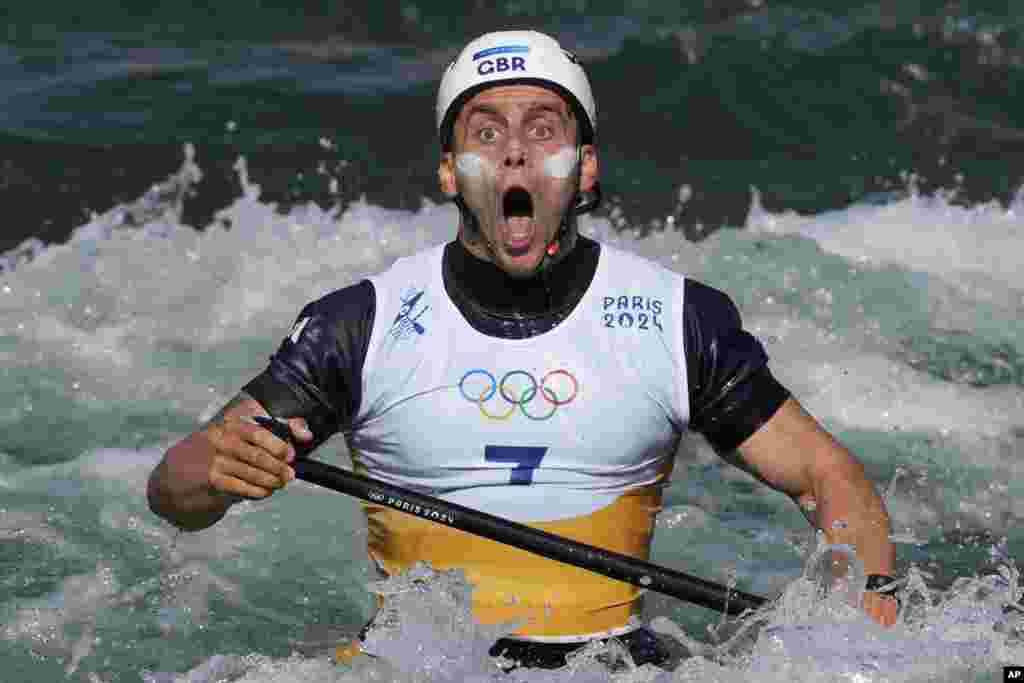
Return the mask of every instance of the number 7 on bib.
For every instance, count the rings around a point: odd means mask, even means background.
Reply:
[[[547,447],[533,447],[490,445],[486,445],[484,457],[486,462],[503,463],[513,463],[517,465],[510,471],[510,484],[517,485],[528,485],[532,483],[534,470],[538,468],[547,451]]]

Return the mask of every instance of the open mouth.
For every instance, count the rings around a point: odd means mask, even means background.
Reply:
[[[533,214],[533,206],[532,199],[528,191],[521,187],[512,187],[507,190],[503,197],[503,213],[506,219],[519,217],[532,218]]]
[[[502,211],[506,228],[504,239],[506,250],[513,255],[521,255],[528,251],[533,240],[533,206],[532,199],[528,191],[521,187],[512,187],[505,191],[502,200]]]

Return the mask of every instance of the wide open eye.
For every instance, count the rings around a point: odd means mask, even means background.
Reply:
[[[554,136],[554,132],[551,126],[546,123],[539,123],[532,126],[529,130],[531,139],[542,141],[550,139]]]
[[[486,144],[491,144],[495,142],[499,139],[499,133],[494,127],[486,127],[477,131],[477,136],[480,141]]]
[[[533,206],[532,199],[528,191],[521,187],[511,187],[505,193],[503,199],[503,212],[506,217],[522,216],[529,217],[533,217]]]

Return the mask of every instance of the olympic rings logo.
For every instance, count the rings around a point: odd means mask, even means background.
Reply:
[[[500,380],[496,380],[493,374],[483,369],[473,369],[463,375],[458,385],[459,391],[466,400],[477,405],[482,415],[490,420],[508,420],[517,409],[528,419],[538,421],[549,420],[560,407],[574,401],[579,391],[578,381],[572,373],[564,369],[553,370],[544,375],[539,382],[532,374],[524,370],[513,370],[505,373]],[[509,409],[494,414],[488,410],[486,403],[497,393],[509,404]],[[478,395],[473,390],[467,390],[467,380],[479,375],[488,380]],[[532,413],[527,407],[539,393],[550,408]],[[564,398],[555,390],[559,387],[563,389]]]

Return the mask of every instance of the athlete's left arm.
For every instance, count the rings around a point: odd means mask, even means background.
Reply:
[[[737,452],[742,461],[740,465],[769,485],[789,495],[833,544],[849,544],[854,546],[867,574],[893,575],[895,552],[890,537],[890,520],[882,500],[867,477],[862,464],[793,399],[789,398],[762,426],[739,445]],[[866,592],[863,609],[877,621],[886,625],[894,624],[898,603],[875,592]]]

